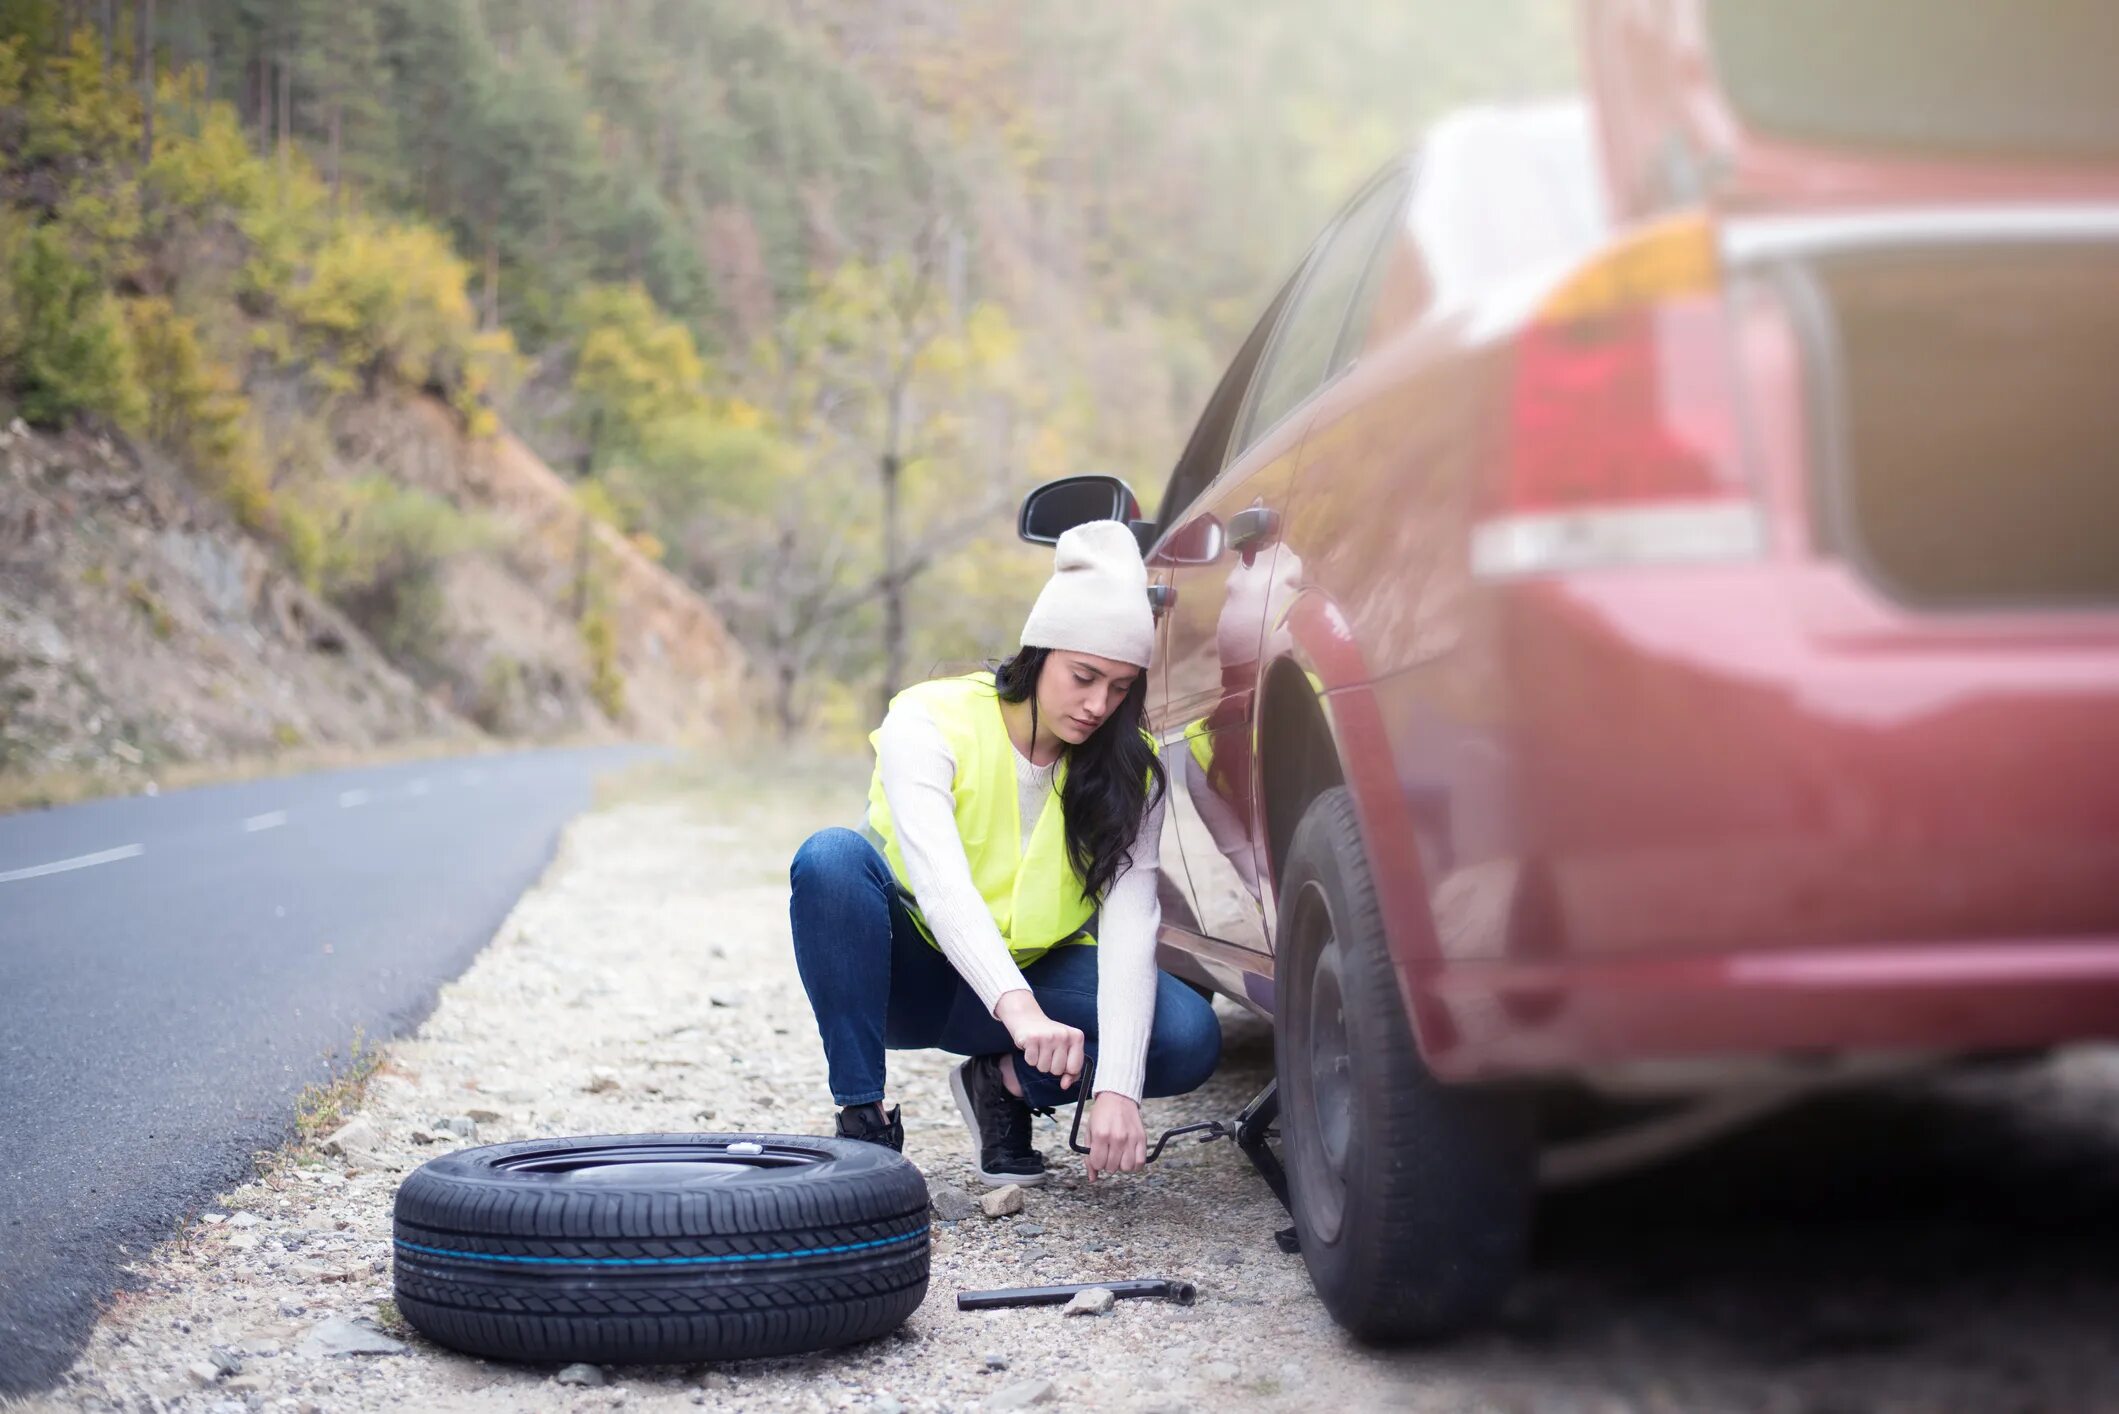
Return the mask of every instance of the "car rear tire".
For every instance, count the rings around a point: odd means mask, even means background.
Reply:
[[[929,1278],[928,1192],[918,1169],[893,1150],[861,1141],[786,1135],[646,1134],[520,1141],[456,1151],[419,1166],[401,1184],[395,1206],[394,1299],[405,1320],[438,1343],[483,1356],[534,1362],[677,1363],[798,1354],[884,1335],[922,1304]]]
[[[1380,1344],[1437,1338],[1476,1324],[1493,1313],[1521,1270],[1527,1244],[1534,1175],[1534,1147],[1528,1107],[1512,1096],[1438,1083],[1420,1060],[1387,950],[1381,915],[1350,795],[1335,787],[1311,803],[1295,831],[1283,880],[1279,916],[1276,1062],[1293,1214],[1304,1260],[1326,1309],[1356,1338]]]

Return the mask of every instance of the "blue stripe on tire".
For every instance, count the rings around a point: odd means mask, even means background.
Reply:
[[[901,1245],[925,1238],[930,1229],[925,1225],[916,1231],[899,1236],[856,1243],[755,1254],[732,1254],[692,1257],[594,1258],[524,1256],[438,1248],[396,1239],[397,1248],[423,1254],[469,1260],[516,1264],[561,1265],[573,1267],[621,1267],[697,1265],[769,1261],[852,1252]]]

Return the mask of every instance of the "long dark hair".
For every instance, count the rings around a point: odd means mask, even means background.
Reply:
[[[1146,696],[1146,672],[1141,672],[1115,710],[1085,742],[1069,747],[1062,802],[1067,850],[1089,900],[1098,902],[1126,869],[1149,800],[1160,800],[1167,787],[1166,771],[1140,731]],[[1036,691],[1050,649],[1025,648],[994,668],[998,695],[1007,703],[1032,702],[1032,744],[1036,739]]]

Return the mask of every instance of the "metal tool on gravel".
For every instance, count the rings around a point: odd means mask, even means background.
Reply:
[[[960,1292],[957,1297],[957,1309],[966,1311],[1028,1306],[1065,1304],[1082,1291],[1108,1290],[1117,1299],[1163,1298],[1187,1307],[1195,1302],[1197,1291],[1192,1283],[1171,1279],[1154,1278],[1092,1282]]]

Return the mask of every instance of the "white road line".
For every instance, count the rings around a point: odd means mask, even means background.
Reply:
[[[279,810],[250,817],[244,820],[243,829],[247,832],[256,832],[284,826],[287,822],[288,816],[286,810]]]
[[[341,792],[338,798],[338,802],[341,808],[352,808],[366,803],[370,797],[369,791],[365,789],[352,789]]]
[[[130,844],[118,848],[12,871],[0,873],[0,883],[13,882],[85,868],[139,856],[144,852],[144,845]]]

